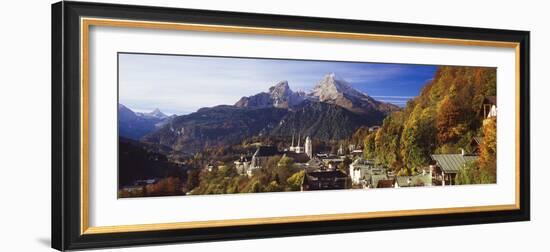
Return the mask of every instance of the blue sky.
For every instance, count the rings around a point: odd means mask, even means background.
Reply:
[[[288,80],[291,90],[309,92],[325,75],[332,73],[348,82],[357,89],[377,99],[402,106],[410,99],[418,95],[423,85],[433,77],[438,66],[399,64],[391,64],[321,61],[287,60],[185,56],[141,54],[132,54],[120,53],[119,58],[119,102],[136,111],[143,112],[157,108],[168,114],[188,114],[202,107],[209,107],[222,104],[233,104],[243,96],[248,96],[267,91],[269,87],[283,80]]]

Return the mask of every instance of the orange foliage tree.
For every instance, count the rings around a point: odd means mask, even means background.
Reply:
[[[483,182],[488,183],[492,183],[496,182],[496,155],[497,151],[496,140],[496,117],[491,119],[486,119],[484,123],[483,130],[483,141],[480,146],[480,153],[478,162],[480,173],[482,177]]]

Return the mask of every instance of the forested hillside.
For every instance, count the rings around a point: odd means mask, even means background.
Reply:
[[[485,97],[496,95],[496,69],[492,68],[443,66],[439,68],[434,77],[422,90],[419,96],[408,102],[404,110],[395,112],[385,119],[379,131],[368,135],[364,138],[365,154],[367,158],[376,158],[378,162],[386,165],[401,173],[413,173],[421,167],[428,165],[430,161],[430,154],[438,153],[442,154],[459,153],[461,148],[470,151],[470,142],[474,136],[484,136],[484,131],[496,131],[496,124],[487,126],[483,129],[483,116],[479,112]],[[479,163],[488,166],[493,165],[486,158],[480,157]],[[482,150],[492,143],[486,141],[481,147],[481,156],[484,150]],[[495,127],[489,130],[488,127]]]

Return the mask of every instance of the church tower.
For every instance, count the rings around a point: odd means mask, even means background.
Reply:
[[[313,155],[312,146],[312,142],[309,136],[308,136],[305,141],[305,152],[308,156],[311,159]]]
[[[294,140],[294,132],[292,135],[292,143],[289,149],[292,153],[293,152],[295,151]]]
[[[301,146],[301,136],[299,133],[298,137],[298,141],[297,146],[294,147],[294,152],[297,153],[304,153],[304,147]]]
[[[302,153],[302,147],[300,146],[300,142],[301,138],[300,140],[301,137],[299,133],[298,138],[298,144],[296,148],[295,147],[295,152],[298,153]]]

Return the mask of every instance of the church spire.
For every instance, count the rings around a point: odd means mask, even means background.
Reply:
[[[312,142],[310,137],[308,135],[305,141],[305,145],[304,148],[305,152],[310,159],[313,158]]]

